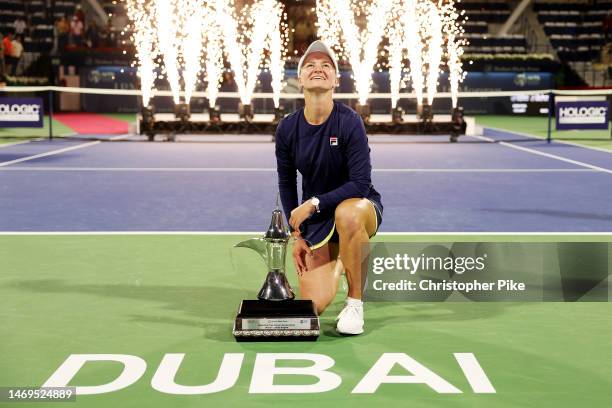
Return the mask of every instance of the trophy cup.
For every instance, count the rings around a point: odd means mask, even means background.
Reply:
[[[238,341],[316,341],[320,333],[319,319],[314,304],[311,300],[294,300],[295,296],[285,275],[285,262],[287,246],[290,236],[289,232],[285,226],[282,211],[279,209],[278,198],[276,208],[273,212],[270,225],[264,236],[260,238],[253,238],[239,243],[234,246],[253,249],[262,257],[268,268],[266,279],[257,296],[258,300],[243,300],[240,305],[233,329],[233,334]]]

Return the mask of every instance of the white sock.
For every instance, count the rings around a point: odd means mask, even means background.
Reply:
[[[349,305],[354,306],[363,307],[363,301],[360,299],[356,299],[349,297],[347,297],[346,300],[346,304]]]

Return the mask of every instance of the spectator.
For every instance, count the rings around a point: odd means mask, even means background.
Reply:
[[[603,22],[603,26],[605,39],[606,42],[610,42],[612,39],[612,13],[611,15],[609,11]]]
[[[93,20],[89,25],[86,31],[86,38],[87,46],[94,49],[99,47],[100,45],[100,33],[97,24]]]
[[[17,73],[18,66],[23,54],[23,46],[22,42],[24,38],[18,34],[12,42],[12,69],[11,73],[14,77]]]
[[[26,30],[27,26],[26,22],[23,17],[19,16],[14,22],[14,28],[15,34],[16,36],[20,36],[24,35]]]
[[[235,92],[237,89],[237,85],[235,81],[233,72],[229,71],[224,71],[222,75],[223,78],[221,83],[220,90],[224,92]]]
[[[74,16],[83,23],[85,23],[85,16],[83,11],[81,5],[76,5],[75,9],[75,13]]]
[[[3,39],[3,50],[5,66],[5,74],[7,71],[10,72],[12,71],[12,34],[10,31]]]
[[[107,21],[107,25],[106,29],[108,34],[107,40],[108,42],[108,46],[112,48],[117,48],[118,44],[117,43],[117,37],[113,27],[113,22],[111,18],[110,17]]]
[[[28,36],[30,37],[34,37],[35,35],[35,27],[32,23],[32,15],[27,13],[26,18],[26,31],[24,35],[23,36],[24,38]]]
[[[0,40],[0,82],[4,82],[5,80],[5,68],[4,47],[4,42]],[[3,38],[3,36],[0,32],[0,38]]]
[[[57,43],[58,49],[61,53],[65,48],[68,42],[69,35],[70,29],[70,25],[66,16],[67,15],[63,15],[56,23],[56,27]]]
[[[104,47],[105,48],[109,47],[109,33],[107,28],[106,27],[102,27],[98,32],[99,43],[100,47]]]
[[[78,47],[83,47],[83,37],[84,25],[83,21],[79,19],[78,15],[74,15],[70,23],[70,36],[69,43]]]
[[[99,42],[101,47],[108,48],[117,48],[116,36],[113,30],[112,19],[108,18],[106,26],[99,30],[98,31]]]

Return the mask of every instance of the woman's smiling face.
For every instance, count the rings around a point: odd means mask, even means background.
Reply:
[[[304,90],[313,91],[327,91],[332,89],[337,86],[337,74],[333,62],[329,56],[322,52],[314,52],[308,55],[301,68],[299,78],[299,84]]]

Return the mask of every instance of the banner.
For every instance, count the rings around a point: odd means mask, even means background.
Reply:
[[[18,98],[0,97],[0,128],[13,128],[17,127],[32,128],[42,128],[44,111],[42,98]]]
[[[363,297],[368,301],[421,301],[430,302],[453,301],[555,301],[562,302],[585,301],[609,301],[608,279],[612,271],[612,243],[602,242],[519,243],[515,242],[457,242],[453,243],[371,243],[365,246],[370,251],[361,268],[368,271]]]
[[[134,90],[139,86],[137,82],[137,72],[136,68],[121,66],[101,66],[94,68],[84,68],[80,70],[81,74],[81,82],[82,86],[90,88],[114,89],[123,90]],[[102,95],[85,93],[81,95],[81,100],[84,111],[88,112],[111,113],[134,113],[139,111],[139,98],[135,96]],[[173,105],[171,102],[166,108],[168,112],[173,112]],[[195,107],[191,106],[194,112],[198,111]]]
[[[556,102],[556,130],[585,130],[589,129],[600,130],[607,130],[609,121],[609,102],[605,101],[574,101],[570,102]]]

